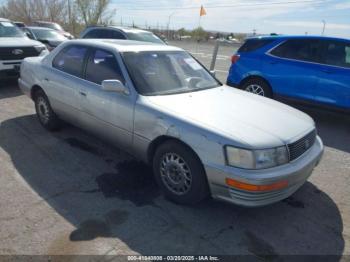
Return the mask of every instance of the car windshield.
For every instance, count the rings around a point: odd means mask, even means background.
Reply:
[[[57,40],[62,41],[67,39],[64,36],[53,30],[39,29],[32,29],[32,31],[37,39],[42,40]]]
[[[138,33],[132,32],[128,32],[126,33],[127,35],[129,40],[141,41],[154,43],[161,44],[165,44],[162,40],[152,33],[148,32],[136,32]]]
[[[0,22],[0,37],[21,37],[25,38],[24,32],[20,30],[17,26],[10,22]]]
[[[187,53],[183,51],[147,51],[143,52],[124,52],[122,55],[127,68],[137,91],[142,95],[150,96],[155,95],[163,95],[190,92],[217,87],[221,85],[208,71],[191,56]]]

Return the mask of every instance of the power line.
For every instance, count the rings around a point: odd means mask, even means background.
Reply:
[[[325,3],[325,1],[323,0],[306,0],[302,1],[290,1],[278,2],[262,3],[240,4],[220,5],[205,5],[206,10],[207,9],[222,8],[241,7],[251,7],[262,6],[283,5],[297,4],[304,3]],[[160,10],[158,11],[165,10],[182,10],[197,9],[200,7],[198,6],[193,6],[175,7],[171,7],[165,6],[167,7],[151,6],[147,6],[149,7],[137,8],[122,8],[126,10],[148,11],[155,11]]]

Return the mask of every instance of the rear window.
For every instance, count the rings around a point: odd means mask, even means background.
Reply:
[[[128,32],[127,34],[129,39],[131,40],[140,41],[155,43],[160,44],[164,44],[164,42],[155,35],[153,33],[147,32],[133,33],[135,32]]]
[[[350,44],[345,42],[337,41],[326,41],[326,48],[324,56],[324,61],[321,61],[324,63],[330,65],[343,67],[350,68]]]
[[[276,40],[274,39],[260,39],[256,38],[258,39],[250,39],[245,42],[240,48],[238,51],[240,53],[245,52],[249,52],[254,51],[267,45]]]
[[[90,31],[82,38],[89,39],[87,38],[96,39],[126,39],[126,38],[121,32],[117,30],[107,29],[94,29]]]

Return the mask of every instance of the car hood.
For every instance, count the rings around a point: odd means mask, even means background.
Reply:
[[[159,110],[170,114],[226,138],[233,140],[238,144],[244,145],[251,148],[267,148],[284,145],[295,141],[315,128],[315,123],[309,116],[291,107],[270,99],[255,95],[236,89],[226,86],[210,89],[195,92],[171,95],[157,96],[149,96],[146,99],[151,105]]]
[[[47,40],[51,46],[57,47],[59,45],[65,41],[66,40],[59,40],[51,39],[47,39]]]
[[[42,43],[28,38],[22,37],[6,37],[4,38],[0,38],[0,47],[24,47],[31,46],[42,45]]]

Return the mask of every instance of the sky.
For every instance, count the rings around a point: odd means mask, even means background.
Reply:
[[[258,34],[280,33],[281,34],[298,34],[321,35],[325,22],[325,35],[350,38],[350,0],[266,0],[262,1],[252,0],[160,0],[156,1],[148,0],[113,0],[109,8],[114,14],[113,19],[115,23],[132,24],[133,22],[138,26],[166,27],[170,19],[170,28],[175,29],[183,28],[192,29],[196,27],[200,24],[204,29],[227,32],[235,32],[252,33],[254,28]],[[207,15],[199,19],[199,13],[201,4],[206,9]]]

